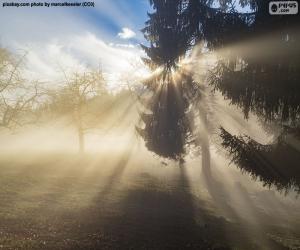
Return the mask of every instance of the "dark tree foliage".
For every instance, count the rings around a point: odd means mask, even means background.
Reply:
[[[268,1],[258,1],[250,0],[244,3],[250,4],[254,12],[248,16],[253,16],[249,20],[245,19],[240,21],[246,23],[246,29],[239,29],[240,26],[234,27],[235,33],[231,38],[231,45],[225,41],[221,41],[219,47],[227,44],[226,53],[221,54],[219,63],[211,73],[210,78],[210,83],[234,104],[242,108],[247,119],[250,111],[251,111],[269,121],[280,119],[284,124],[288,122],[291,126],[295,126],[299,123],[300,103],[300,87],[299,83],[300,75],[300,48],[298,44],[300,40],[300,24],[299,15],[293,16],[284,16],[286,15],[273,16],[268,13]]]
[[[141,113],[140,116],[145,126],[143,129],[137,127],[137,130],[144,139],[149,150],[154,152],[163,157],[181,160],[185,153],[185,146],[193,140],[192,129],[191,122],[192,124],[192,113],[188,111],[190,100],[190,98],[194,98],[194,94],[191,90],[197,86],[191,78],[190,76],[185,76],[179,81],[170,80],[170,76],[169,74],[165,80],[161,79],[162,83],[155,82],[156,84],[160,84],[152,95],[151,100],[146,104],[150,112]]]
[[[264,69],[254,73],[252,69],[248,66],[238,71],[232,70],[222,62],[219,62],[213,73],[210,76],[210,83],[213,84],[215,89],[220,90],[225,97],[231,101],[231,103],[241,108],[246,118],[248,118],[250,111],[264,118],[267,122],[278,120],[296,127],[299,123],[300,109],[300,88],[299,84],[300,74],[300,68],[298,69],[289,65],[282,65],[285,69],[280,69],[275,66],[271,69],[271,65],[264,65]]]
[[[232,9],[225,8],[224,5],[227,5],[233,1],[220,1],[222,8],[214,8],[210,6],[217,1],[210,0],[149,0],[155,12],[153,13],[148,13],[149,19],[146,23],[146,27],[142,29],[145,38],[150,43],[149,47],[142,45],[142,46],[149,58],[143,61],[153,69],[160,66],[164,66],[168,70],[176,66],[179,60],[187,54],[185,53],[199,41],[205,41],[209,49],[215,49],[234,42],[237,34],[239,38],[249,30],[249,24],[253,22],[254,18],[253,14],[241,14]],[[245,5],[247,2],[241,0],[241,4]]]
[[[140,117],[144,124],[143,128],[136,129],[146,142],[146,146],[152,151],[164,157],[176,159],[181,159],[185,152],[186,146],[199,140],[193,139],[194,131],[194,126],[193,122],[195,113],[191,111],[191,106],[196,105],[200,97],[200,91],[198,85],[193,79],[190,73],[182,73],[178,65],[181,59],[185,57],[189,50],[199,41],[205,40],[210,48],[218,47],[222,42],[230,43],[232,37],[235,32],[234,28],[239,27],[246,29],[247,25],[248,15],[241,15],[228,9],[224,4],[219,8],[211,8],[213,0],[149,0],[154,12],[148,13],[149,19],[142,31],[147,41],[149,42],[149,47],[141,45],[148,57],[143,59],[144,62],[152,71],[160,69],[160,73],[155,74],[152,78],[148,79],[144,82],[145,88],[153,94],[149,99],[141,98],[141,102],[149,112],[141,112]],[[177,80],[173,77],[176,70]]]
[[[300,192],[300,171],[299,167],[300,157],[300,153],[287,142],[287,136],[295,136],[299,138],[298,132],[289,130],[283,132],[277,139],[276,143],[269,145],[263,145],[259,143],[247,136],[236,136],[232,135],[223,128],[221,128],[221,138],[223,139],[222,146],[226,148],[230,154],[228,155],[232,160],[241,170],[249,173],[253,178],[258,179],[268,186],[274,185],[279,190],[283,190],[294,189],[298,192]]]
[[[253,13],[240,15],[234,14],[239,20],[231,28],[235,31],[229,35],[231,41],[222,38],[218,39],[218,43],[208,42],[209,49],[220,49],[218,65],[210,72],[209,81],[211,85],[233,104],[241,108],[247,119],[251,111],[269,124],[273,123],[281,128],[281,134],[274,144],[262,145],[247,136],[234,136],[222,129],[220,134],[223,141],[222,145],[228,150],[233,161],[243,170],[249,172],[252,176],[261,180],[267,185],[273,184],[279,189],[287,189],[293,186],[299,191],[300,183],[299,163],[300,159],[299,149],[291,144],[299,145],[300,123],[300,87],[299,83],[300,75],[300,28],[299,15],[289,16],[282,15],[276,16],[269,15],[268,10],[269,1],[248,0],[240,3],[250,5]],[[230,4],[230,0],[224,2]],[[292,142],[286,138],[292,138]]]
[[[146,23],[146,27],[142,31],[145,37],[150,43],[150,47],[142,46],[150,60],[145,60],[146,63],[157,67],[162,66],[166,67],[164,73],[168,73],[171,68],[176,66],[180,56],[184,56],[189,46],[189,37],[187,33],[184,29],[184,22],[182,14],[183,2],[184,1],[178,0],[169,1],[150,1],[155,11],[154,13],[148,13],[149,19]]]
[[[177,65],[193,44],[193,36],[191,36],[187,27],[186,13],[188,1],[176,0],[167,0],[165,1],[150,1],[155,12],[148,15],[150,19],[146,22],[146,26],[142,31],[145,37],[150,43],[150,47],[142,46],[148,57],[143,59],[152,71],[157,69],[159,73],[154,73],[152,77],[144,81],[144,85],[150,98],[141,97],[140,100],[146,110],[140,113],[141,120],[143,121],[143,126],[136,129],[144,139],[148,149],[163,157],[179,160],[182,160],[186,150],[186,146],[193,141],[193,114],[190,110],[190,106],[200,97],[200,93],[198,85],[193,79],[191,75],[184,72]]]
[[[141,117],[144,122],[144,128],[137,128],[139,132],[145,140],[148,148],[156,153],[165,157],[181,158],[185,151],[185,145],[194,141],[193,136],[193,113],[188,111],[200,95],[195,83],[189,74],[184,74],[176,84],[172,76],[171,72],[178,69],[179,62],[197,42],[202,41],[210,51],[220,51],[218,64],[211,72],[209,80],[210,84],[234,104],[242,108],[244,115],[248,119],[249,111],[253,112],[267,121],[281,121],[281,126],[286,125],[295,130],[299,127],[300,92],[299,77],[300,68],[299,45],[299,15],[293,16],[273,16],[269,14],[268,7],[269,1],[262,0],[242,0],[238,1],[228,0],[217,1],[205,0],[150,0],[154,13],[148,13],[149,19],[142,31],[150,46],[141,45],[148,57],[143,59],[151,70],[163,69],[145,82],[145,88],[152,93],[151,98],[141,98],[141,102],[147,111],[141,112]],[[239,13],[236,8],[236,3],[243,7],[249,5],[252,13]],[[214,7],[213,3],[218,3],[219,7]]]

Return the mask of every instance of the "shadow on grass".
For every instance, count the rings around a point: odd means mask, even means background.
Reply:
[[[104,185],[96,186],[91,184],[81,196],[93,194],[93,199],[85,206],[76,206],[78,202],[85,202],[80,198],[72,199],[55,209],[53,205],[68,189],[69,181],[62,188],[53,190],[53,196],[36,196],[34,200],[29,200],[34,206],[25,213],[13,214],[14,217],[7,218],[7,211],[0,209],[0,244],[10,249],[148,249],[258,249],[258,245],[253,246],[247,237],[241,234],[241,227],[213,214],[206,209],[206,201],[200,200],[193,196],[190,191],[190,185],[184,165],[177,169],[177,178],[168,180],[167,188],[165,181],[146,173],[136,174],[125,186],[122,178],[130,164],[148,164],[143,162],[134,163],[130,161],[133,150],[129,150],[120,155],[115,164],[111,165],[110,176],[95,175],[94,181],[103,181]],[[209,180],[211,193],[218,202],[223,203],[218,194],[222,188],[216,184],[213,180]],[[76,191],[81,192],[82,190],[76,186]],[[41,201],[43,206],[38,205]]]
[[[186,177],[184,167],[180,167],[178,179],[175,182],[171,190],[165,190],[161,188],[162,183],[157,179],[149,174],[141,174],[137,177],[141,186],[135,186],[129,189],[123,199],[119,200],[117,204],[117,211],[111,216],[104,215],[100,213],[86,218],[87,224],[87,230],[96,231],[104,231],[114,239],[114,244],[113,249],[230,249],[224,237],[225,221],[221,218],[216,218],[205,211],[198,204],[197,209],[194,205],[194,198],[189,192],[189,183]],[[207,222],[200,224],[197,222],[196,213],[201,215],[201,220]],[[217,225],[217,228],[209,228],[206,223]],[[102,221],[98,224],[92,223],[92,221]],[[92,247],[101,247],[101,243]],[[98,200],[102,200],[100,196]]]

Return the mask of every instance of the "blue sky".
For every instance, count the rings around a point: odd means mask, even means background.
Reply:
[[[111,86],[117,86],[124,74],[129,75],[137,70],[133,65],[139,64],[140,57],[144,55],[140,48],[139,43],[146,43],[140,30],[144,26],[144,22],[148,19],[146,11],[152,11],[148,0],[95,0],[95,7],[49,7],[4,7],[0,6],[0,45],[14,52],[22,55],[27,51],[26,62],[26,73],[27,77],[41,80],[47,82],[58,82],[61,77],[61,68],[67,71],[95,68],[101,66]],[[34,2],[29,0],[13,0],[17,2]],[[64,0],[46,0],[50,2],[64,2]],[[70,0],[71,2],[81,0]]]
[[[150,9],[149,5],[148,0],[117,0],[109,1],[100,1],[96,3],[97,5],[96,10],[92,9],[83,14],[96,26],[101,27],[101,29],[105,30],[109,33],[115,38],[115,34],[119,32],[122,27],[127,27],[131,29],[137,33],[138,42],[142,38],[142,34],[138,31],[144,26],[144,22],[148,19],[147,13]]]
[[[147,12],[150,8],[148,0],[97,0],[95,3],[95,8],[67,7],[54,7],[50,8],[42,7],[18,7],[10,7],[0,8],[1,34],[1,40],[10,39],[18,39],[26,41],[28,37],[37,39],[53,37],[60,34],[60,32],[68,34],[73,33],[79,33],[85,30],[101,36],[105,35],[105,38],[116,42],[118,39],[117,35],[124,26],[137,32],[137,36],[134,40],[138,41],[143,38],[139,31],[143,26],[147,18]],[[57,0],[48,0],[48,2],[57,2]],[[17,2],[24,2],[24,0],[17,0]]]
[[[129,70],[133,61],[138,60],[142,54],[138,44],[144,42],[143,36],[140,31],[147,19],[147,11],[150,11],[150,6],[148,0],[95,0],[95,8],[69,7],[18,7],[0,7],[0,45],[14,52],[21,54],[27,51],[27,74],[34,78],[38,78],[44,81],[56,81],[59,77],[58,66],[67,69],[74,69],[92,67],[97,67],[100,62],[110,81],[117,81],[117,77]],[[64,2],[61,0],[48,0],[48,2]],[[24,2],[24,0],[15,0],[15,2]]]

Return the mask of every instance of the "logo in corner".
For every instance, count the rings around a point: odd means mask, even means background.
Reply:
[[[269,14],[274,15],[294,15],[298,14],[298,2],[296,1],[273,1],[269,2]]]

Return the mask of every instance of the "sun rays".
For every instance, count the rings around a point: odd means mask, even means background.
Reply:
[[[0,177],[3,188],[0,195],[5,203],[0,210],[0,216],[4,214],[7,221],[23,220],[36,228],[32,230],[60,231],[64,227],[75,231],[91,225],[102,231],[102,226],[128,235],[124,227],[146,226],[140,223],[147,223],[145,230],[150,230],[156,238],[160,236],[148,226],[156,222],[167,236],[171,233],[170,227],[180,231],[178,224],[187,231],[191,228],[203,236],[214,226],[214,235],[233,244],[240,245],[253,239],[267,247],[272,248],[271,238],[278,238],[276,230],[282,234],[288,228],[295,231],[300,222],[293,220],[299,217],[299,201],[295,201],[296,192],[291,190],[285,196],[277,190],[269,190],[260,178],[253,180],[244,170],[240,171],[228,156],[221,146],[221,140],[218,133],[219,127],[223,127],[235,136],[246,133],[261,144],[267,144],[274,141],[274,135],[267,134],[262,126],[257,114],[252,109],[246,120],[240,106],[235,106],[210,84],[208,77],[219,60],[235,52],[243,53],[249,56],[252,48],[247,42],[225,47],[212,53],[206,50],[204,45],[200,43],[168,71],[162,66],[146,69],[139,60],[116,66],[127,72],[123,75],[115,75],[105,87],[109,89],[107,96],[111,99],[101,111],[99,102],[91,103],[97,107],[97,126],[86,135],[86,152],[77,155],[78,144],[68,113],[53,121],[34,128],[25,128],[16,136],[2,135],[2,140],[7,142],[4,147],[7,157],[0,157],[1,171],[5,177]],[[270,36],[253,41],[250,45],[271,43]],[[107,46],[91,36],[89,41],[97,46]],[[239,71],[245,65],[239,60],[233,71]],[[112,85],[117,86],[117,91],[112,90]],[[66,223],[61,226],[60,219]],[[136,217],[140,220],[135,224]],[[110,52],[116,54],[115,50]]]

